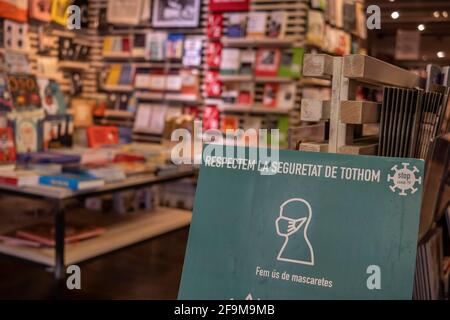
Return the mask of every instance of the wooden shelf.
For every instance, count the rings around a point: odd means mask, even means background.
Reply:
[[[61,69],[77,70],[81,70],[85,71],[89,69],[90,67],[90,66],[89,62],[69,61],[59,61],[58,63],[58,67]]]
[[[105,110],[105,112],[104,116],[107,117],[111,117],[133,119],[134,117],[134,113],[129,111],[123,110]]]
[[[135,88],[131,85],[104,85],[100,88],[105,91],[116,92],[132,92],[134,89]]]
[[[142,241],[147,240],[165,233],[185,227],[189,225],[191,220],[192,215],[189,211],[177,209],[161,207],[152,212],[139,214],[130,214],[117,222],[106,227],[107,231],[102,235],[98,237],[72,244],[66,245],[65,256],[65,264],[69,265],[78,263],[98,256]],[[55,266],[55,259],[54,248],[32,248],[12,246],[0,243],[0,252],[9,255],[42,264],[53,267]],[[101,220],[107,219],[107,215],[104,215]]]
[[[331,87],[331,81],[326,79],[307,78],[303,78],[300,80],[300,84],[303,86],[307,86],[324,87]]]
[[[146,100],[162,100],[164,96],[164,94],[160,92],[145,92],[140,91],[136,92],[136,97],[137,99]]]
[[[268,47],[288,47],[292,46],[296,39],[290,37],[280,38],[243,38],[223,37],[221,40],[224,46],[241,47],[261,47],[265,46]]]
[[[223,112],[234,113],[245,113],[268,114],[288,114],[292,109],[283,108],[279,108],[275,107],[276,108],[267,107],[258,104],[254,105],[225,104],[221,104],[223,105],[219,106],[219,110]]]
[[[130,52],[104,52],[103,54],[103,58],[108,59],[129,59],[133,58]]]
[[[242,75],[236,74],[238,75],[219,75],[219,80],[223,82],[244,82],[253,81],[253,75]]]
[[[296,81],[296,79],[295,78],[285,77],[280,77],[276,76],[272,77],[260,77],[258,76],[254,78],[254,81],[258,83],[288,83]]]
[[[163,99],[166,100],[176,102],[188,102],[194,103],[199,102],[199,99],[197,95],[191,95],[175,93],[166,93]]]

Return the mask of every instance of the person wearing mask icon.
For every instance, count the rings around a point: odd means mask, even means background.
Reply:
[[[310,204],[303,199],[295,198],[284,202],[280,207],[279,216],[276,221],[276,228],[277,234],[285,239],[283,244],[277,256],[277,260],[294,263],[314,266],[314,252],[311,244],[308,238],[308,229],[312,216],[312,210]]]

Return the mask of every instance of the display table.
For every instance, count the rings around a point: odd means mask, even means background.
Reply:
[[[144,215],[123,223],[119,223],[111,227],[101,236],[65,246],[64,240],[65,230],[65,218],[67,206],[70,202],[117,192],[149,186],[159,183],[167,182],[187,177],[192,177],[196,175],[197,170],[191,167],[187,167],[158,175],[141,175],[128,178],[120,182],[107,184],[100,188],[92,190],[74,191],[62,188],[42,186],[42,185],[20,188],[7,185],[0,185],[0,193],[9,194],[29,198],[41,199],[49,202],[52,206],[54,214],[55,232],[55,248],[29,248],[12,246],[0,243],[0,252],[9,255],[53,267],[55,278],[60,279],[65,276],[65,266],[83,261],[122,248],[167,232],[181,228],[190,224],[191,213],[185,210],[169,208],[159,208],[154,212]]]

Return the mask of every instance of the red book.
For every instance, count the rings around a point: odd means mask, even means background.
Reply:
[[[145,162],[145,157],[140,155],[123,153],[115,155],[113,162]]]
[[[264,77],[265,76],[269,77],[272,76],[277,76],[280,64],[281,57],[281,53],[279,49],[259,49],[257,52],[255,70],[255,75]]]
[[[14,138],[12,128],[8,127],[4,128],[0,128],[0,165],[8,164],[16,161],[16,150],[14,144]]]
[[[113,145],[119,143],[119,135],[118,128],[113,126],[92,126],[87,129],[87,134],[88,146],[91,148],[95,148],[100,147],[106,145]]]
[[[28,240],[37,242],[47,246],[55,246],[55,233],[54,224],[50,223],[42,223],[30,226],[17,231],[16,234],[19,237]],[[65,242],[66,244],[75,242],[95,237],[100,235],[104,233],[106,229],[94,226],[83,225],[72,223],[66,223],[65,238]]]
[[[39,182],[39,175],[31,171],[25,171],[27,170],[19,171],[21,170],[15,171],[4,171],[0,170],[0,184],[5,184],[20,187],[33,185],[37,185]]]

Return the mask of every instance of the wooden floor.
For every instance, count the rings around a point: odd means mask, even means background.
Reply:
[[[80,264],[82,275],[81,290],[67,290],[64,281],[58,283],[53,279],[53,274],[42,266],[6,256],[0,254],[0,299],[176,299],[181,275],[189,229],[185,228],[110,254],[94,260],[85,262]]]

